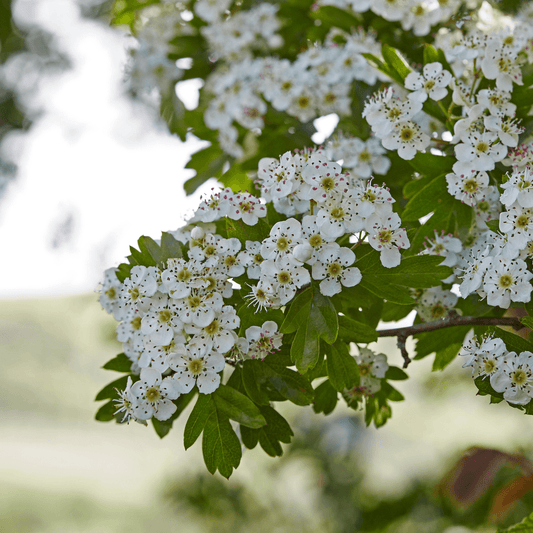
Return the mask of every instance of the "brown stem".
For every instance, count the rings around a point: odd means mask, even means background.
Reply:
[[[398,337],[398,346],[404,359],[404,369],[408,366],[411,361],[405,346],[406,340],[408,336],[450,327],[461,326],[474,326],[479,325],[498,326],[510,326],[517,330],[522,329],[524,326],[518,318],[510,317],[456,317],[438,321],[419,324],[407,327],[390,329],[377,331],[379,337]]]

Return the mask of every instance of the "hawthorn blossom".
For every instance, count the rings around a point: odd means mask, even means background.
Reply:
[[[401,220],[399,216],[395,213],[391,213],[388,217],[383,219],[376,215],[373,215],[367,220],[366,229],[369,233],[368,239],[371,246],[375,249],[380,252],[380,259],[383,266],[390,268],[400,265],[401,260],[400,249],[405,249],[409,247],[410,243],[405,229],[400,228]]]
[[[515,351],[507,354],[499,366],[498,371],[492,374],[490,378],[490,382],[495,391],[503,393],[504,399],[513,404],[524,405],[530,402],[533,397],[533,353],[526,351],[517,355]]]
[[[326,296],[332,296],[342,291],[342,286],[351,287],[357,285],[360,281],[362,276],[359,269],[356,267],[347,268],[355,262],[355,254],[350,248],[341,247],[335,243],[330,243],[324,245],[312,267],[312,278],[318,280],[322,280],[319,285],[321,293]]]
[[[442,63],[435,62],[424,65],[422,74],[412,72],[408,74],[404,81],[405,87],[413,92],[408,95],[408,99],[424,102],[429,98],[436,101],[440,100],[447,95],[447,87],[453,75],[448,71],[443,69]]]
[[[421,129],[414,121],[397,121],[390,133],[383,137],[382,142],[383,146],[390,150],[397,150],[399,155],[402,159],[409,160],[413,159],[418,151],[422,151],[429,145],[430,137],[425,133]]]
[[[225,360],[223,355],[215,351],[207,351],[207,346],[200,343],[190,343],[187,345],[181,344],[176,346],[176,351],[168,355],[168,363],[171,369],[177,372],[170,378],[177,389],[183,394],[188,393],[196,384],[200,393],[206,394],[210,394],[216,390],[220,384],[220,373],[224,368],[225,364]]]
[[[142,420],[147,420],[153,417],[163,421],[169,419],[178,407],[171,401],[176,399],[180,396],[180,392],[173,379],[169,377],[162,379],[162,375],[158,370],[151,368],[142,368],[140,375],[140,380],[134,383],[131,388],[131,396],[136,399],[133,408],[134,416]]]

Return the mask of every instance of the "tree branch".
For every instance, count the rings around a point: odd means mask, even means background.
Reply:
[[[454,317],[438,321],[419,324],[407,327],[390,329],[377,331],[379,337],[392,337],[396,336],[398,339],[398,346],[404,359],[404,369],[408,366],[411,361],[405,346],[407,337],[417,334],[455,326],[474,326],[479,325],[498,326],[512,326],[516,331],[525,327],[518,318],[510,317]]]

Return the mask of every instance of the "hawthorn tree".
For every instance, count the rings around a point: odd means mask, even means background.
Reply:
[[[96,400],[106,400],[96,415],[97,420],[148,423],[163,437],[191,401],[194,405],[185,426],[184,442],[187,449],[201,437],[206,469],[229,477],[240,461],[242,447],[260,446],[270,456],[279,456],[294,433],[276,409],[277,402],[288,401],[327,415],[341,402],[364,413],[366,423],[380,427],[392,416],[391,403],[405,399],[392,383],[408,378],[408,364],[435,353],[433,370],[442,370],[459,355],[472,373],[475,391],[531,415],[533,411],[533,348],[522,328],[532,326],[533,231],[533,145],[529,144],[533,91],[533,5],[509,1],[491,3],[474,0],[286,0],[282,2],[117,0],[113,8],[113,25],[129,25],[138,43],[128,68],[132,93],[160,104],[161,117],[183,141],[191,135],[208,142],[186,165],[197,173],[184,184],[189,195],[213,176],[222,186],[205,196],[181,229],[163,232],[159,241],[143,235],[125,263],[106,271],[99,302],[119,322],[116,333],[124,351],[103,367],[124,374],[97,394]],[[404,359],[403,369],[389,365],[386,354],[376,353],[367,345],[384,336],[396,337]],[[314,120],[328,115],[337,121],[334,133],[317,147]],[[177,95],[190,79],[200,85],[198,106],[187,109]],[[396,329],[386,325],[414,315],[413,325]],[[408,337],[416,339],[415,353],[409,353],[405,344]]]

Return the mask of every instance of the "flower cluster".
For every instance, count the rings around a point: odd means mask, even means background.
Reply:
[[[384,377],[389,367],[386,354],[380,353],[376,353],[368,348],[358,347],[359,354],[354,356],[359,368],[360,380],[359,385],[351,389],[343,391],[343,395],[349,403],[360,399],[365,396],[371,396],[378,392],[381,388],[381,381]]]
[[[503,393],[503,398],[510,403],[524,405],[530,402],[533,397],[533,353],[525,351],[518,354],[513,351],[509,352],[505,344],[501,339],[490,336],[485,336],[480,340],[475,337],[465,341],[459,354],[468,358],[463,367],[471,367],[473,377],[489,378],[491,387],[498,393]]]

